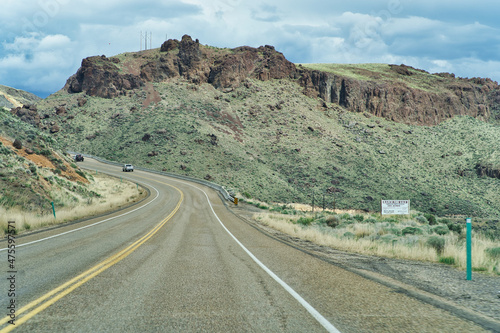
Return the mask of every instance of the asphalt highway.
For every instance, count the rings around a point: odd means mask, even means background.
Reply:
[[[81,166],[127,178],[149,189],[151,195],[143,202],[116,213],[24,236],[18,236],[9,244],[7,239],[0,241],[0,268],[3,275],[0,281],[0,333],[13,330],[22,332],[333,332],[484,332],[482,328],[442,310],[318,259],[267,236],[243,221],[229,211],[217,193],[207,187],[140,171],[124,174],[119,167],[102,164],[87,158]],[[8,255],[9,245],[16,251]]]

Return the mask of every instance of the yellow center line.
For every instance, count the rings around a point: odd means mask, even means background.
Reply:
[[[9,332],[14,329],[59,300],[70,293],[77,288],[128,256],[160,230],[175,214],[179,209],[184,197],[183,192],[178,188],[172,185],[155,180],[155,181],[174,188],[180,193],[180,198],[176,206],[169,215],[145,235],[135,242],[119,252],[111,256],[74,278],[68,281],[28,304],[16,311],[16,317],[48,299],[50,299],[19,319],[15,318],[15,325],[10,324],[2,329],[0,333],[4,333]],[[4,325],[11,320],[10,316],[6,316],[0,320],[0,325]],[[150,178],[142,177],[151,180]]]

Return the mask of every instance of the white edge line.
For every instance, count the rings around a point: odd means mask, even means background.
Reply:
[[[205,195],[212,211],[212,212],[226,232],[232,237],[235,241],[250,257],[259,266],[280,285],[293,297],[325,328],[328,332],[335,333],[342,333],[313,307],[285,282],[280,278],[266,266],[237,239],[227,228],[223,223],[215,212],[208,196],[206,192],[202,189],[196,186],[177,179],[171,179],[193,187],[203,192]]]
[[[61,233],[51,236],[34,241],[17,245],[16,244],[16,248],[24,246],[33,244],[44,241],[61,236],[77,231],[91,227],[108,221],[114,219],[121,217],[134,212],[147,206],[156,200],[159,196],[159,191],[153,186],[149,184],[146,184],[149,186],[153,188],[156,192],[156,196],[154,199],[147,203],[128,212],[123,214],[106,219],[95,223]],[[7,250],[9,248],[1,248],[0,252]],[[145,184],[147,183],[142,183]]]

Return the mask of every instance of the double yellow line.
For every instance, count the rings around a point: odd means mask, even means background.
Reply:
[[[16,316],[15,325],[9,324],[0,331],[0,333],[10,332],[31,318],[73,291],[77,288],[128,256],[155,234],[173,217],[180,207],[184,197],[183,192],[176,187],[169,184],[163,183],[174,188],[180,193],[180,198],[176,206],[169,215],[144,236],[126,248],[108,258],[79,275],[56,288],[37,299],[33,301],[16,311]],[[0,320],[0,325],[6,325],[11,319],[8,315]],[[31,311],[19,318],[16,317],[31,309]]]

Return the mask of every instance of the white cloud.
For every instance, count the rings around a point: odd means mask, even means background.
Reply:
[[[104,54],[109,56],[139,49],[140,31],[153,32],[153,47],[159,47],[166,37],[178,39],[186,33],[206,44],[224,47],[273,45],[289,59],[296,62],[380,62],[403,63],[432,71],[449,71],[464,76],[500,76],[495,67],[500,59],[500,24],[496,17],[500,7],[500,2],[486,0],[480,5],[460,0],[424,0],[417,2],[398,0],[365,0],[353,2],[278,0],[263,1],[223,0],[109,0],[81,0],[76,2],[67,0],[2,0],[0,35],[0,83],[34,91],[46,90],[46,94],[60,88],[71,74],[75,73],[82,59],[88,56]],[[38,82],[44,82],[42,89]]]

